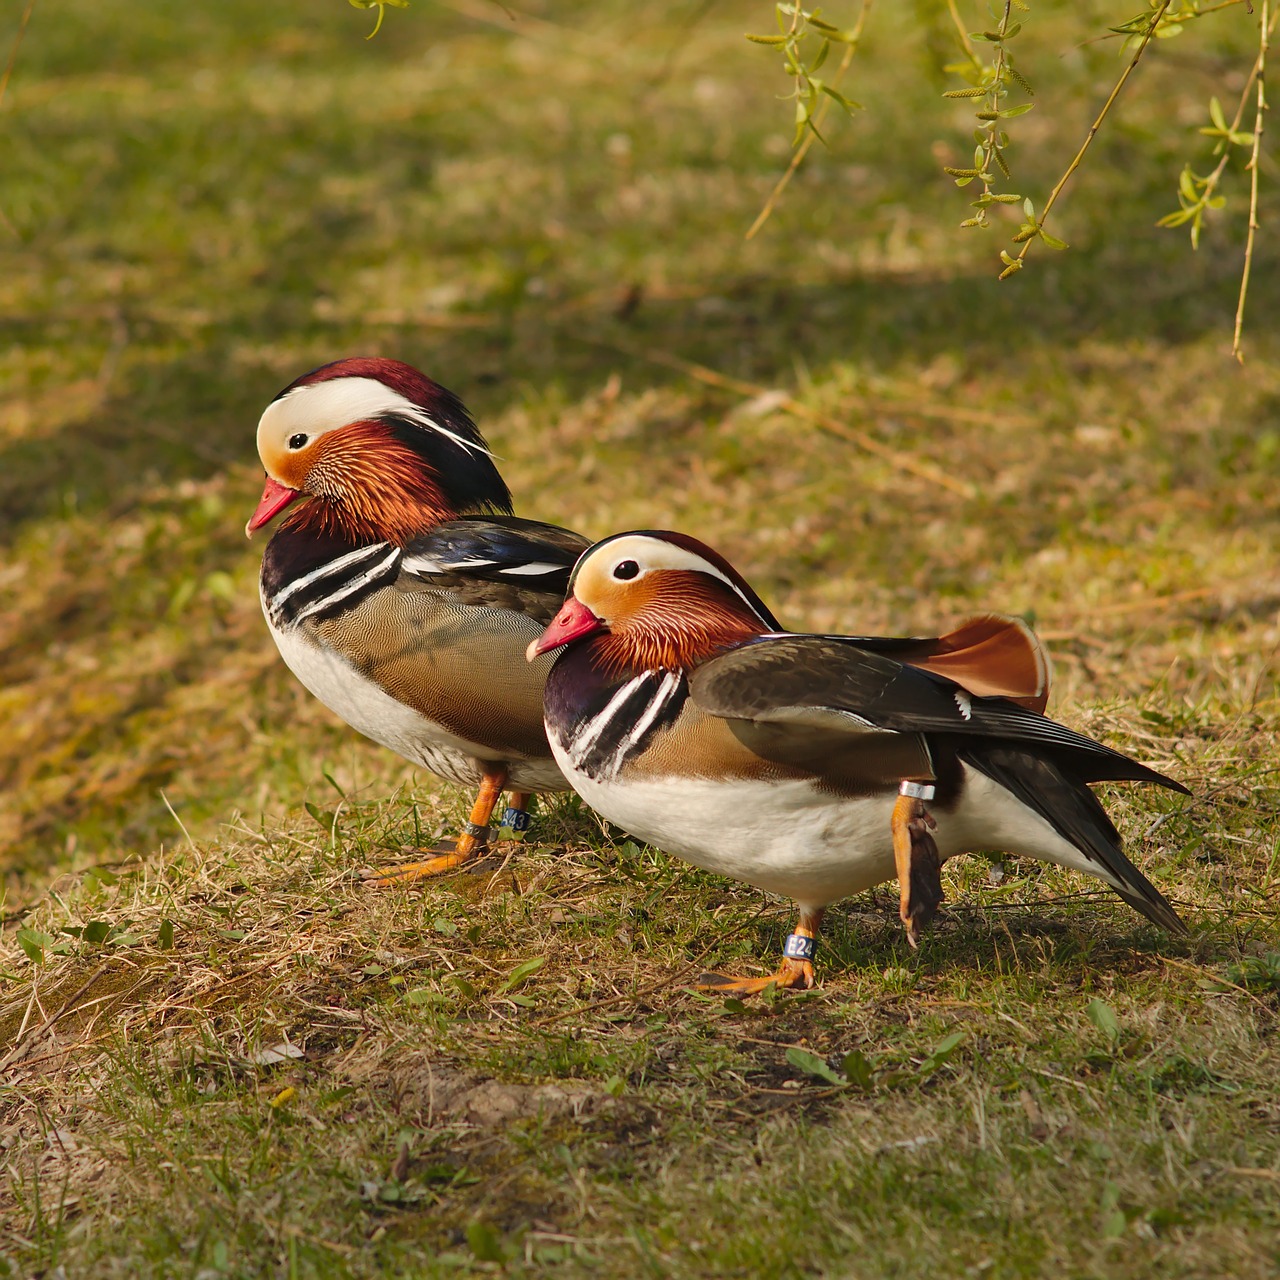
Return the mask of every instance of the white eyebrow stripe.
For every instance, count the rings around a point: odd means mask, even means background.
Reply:
[[[759,615],[758,607],[747,597],[736,583],[721,571],[709,562],[704,560],[700,557],[693,557],[702,565],[702,571],[714,576],[726,584],[748,607],[753,614]]]
[[[602,550],[608,550],[608,561],[615,563],[628,559],[637,559],[649,569],[670,569],[700,572],[720,580],[744,603],[753,615],[765,622],[760,604],[752,601],[734,581],[716,566],[698,554],[659,537],[643,534],[630,534],[608,540]]]
[[[393,547],[389,556],[349,581],[342,589],[312,603],[298,613],[294,619],[295,626],[316,612],[328,608],[360,590],[394,566],[400,555],[399,549]]]
[[[424,427],[450,439],[463,448],[487,457],[493,456],[488,449],[443,427],[428,415],[425,410],[400,396],[405,407],[394,411],[401,416],[407,417]]]
[[[258,429],[260,442],[265,428],[277,425],[282,439],[298,432],[314,438],[352,423],[387,416],[404,417],[451,440],[459,446],[483,456],[493,457],[489,450],[441,425],[422,407],[377,379],[348,376],[295,387],[273,401],[263,413]]]
[[[271,602],[273,607],[277,607],[298,591],[311,585],[317,581],[332,574],[336,574],[374,555],[379,554],[391,544],[385,542],[380,542],[364,546],[325,563],[318,568],[295,580],[276,594]]]
[[[531,562],[523,564],[515,565],[501,569],[499,572],[515,576],[522,575],[538,575],[565,570],[565,566],[548,562]]]

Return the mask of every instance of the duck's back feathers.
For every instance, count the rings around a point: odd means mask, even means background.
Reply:
[[[451,592],[463,603],[480,603],[521,612],[544,626],[554,616],[564,597],[573,565],[589,542],[569,530],[512,516],[446,521],[407,546],[401,569],[410,578]]]
[[[439,772],[446,772],[435,755],[442,736],[496,759],[535,760],[549,756],[542,716],[543,684],[551,657],[530,668],[522,659],[524,649],[559,608],[574,560],[587,542],[569,531],[512,516],[462,518],[443,523],[399,547],[383,540],[356,547],[282,527],[274,536],[263,559],[262,594],[266,616],[287,663],[312,692],[362,733]],[[398,716],[405,721],[397,731],[390,722]]]

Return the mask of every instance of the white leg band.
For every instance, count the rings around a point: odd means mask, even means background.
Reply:
[[[932,784],[904,780],[899,784],[899,795],[921,800],[931,800],[935,797],[936,789]]]

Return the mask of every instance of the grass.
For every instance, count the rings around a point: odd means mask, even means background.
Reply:
[[[869,110],[831,131],[759,238],[740,240],[787,158],[771,55],[741,41],[742,16],[681,6],[548,5],[520,22],[467,3],[392,12],[376,42],[346,5],[228,3],[182,13],[81,1],[35,13],[0,118],[0,384],[0,834],[6,889],[0,969],[0,1275],[250,1276],[482,1274],[1260,1276],[1280,1266],[1277,689],[1280,418],[1274,247],[1255,262],[1246,367],[1227,360],[1242,228],[1220,220],[1193,258],[1179,237],[1155,231],[1206,103],[1244,62],[1249,33],[1233,10],[1155,51],[1061,208],[1069,254],[1040,256],[1012,283],[993,283],[994,239],[953,230],[968,206],[936,167],[968,149],[966,111],[943,107],[929,46],[907,17],[878,11],[848,90]],[[446,884],[371,894],[350,876],[459,823],[468,798],[353,736],[290,681],[257,612],[257,547],[239,533],[260,489],[252,430],[265,401],[306,367],[360,350],[408,358],[456,389],[480,415],[524,512],[600,534],[638,525],[688,528],[725,551],[791,626],[921,632],[988,607],[1033,615],[1056,660],[1053,713],[1185,780],[1194,799],[1112,788],[1105,797],[1135,859],[1181,908],[1192,936],[1169,940],[1093,885],[1039,864],[969,858],[946,868],[949,911],[917,954],[900,937],[891,885],[833,912],[815,993],[738,1006],[686,990],[701,966],[763,971],[789,925],[787,907],[626,840],[567,797],[544,805],[532,842]],[[1015,178],[1038,197],[1076,145],[1117,65],[1112,46],[1078,45],[1080,8],[1028,22],[1022,58],[1039,103],[1018,125]],[[923,481],[850,440],[850,430],[947,471],[952,487]]]

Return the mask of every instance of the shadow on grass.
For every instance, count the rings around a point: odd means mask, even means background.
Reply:
[[[237,465],[258,468],[252,437],[260,411],[280,388],[276,373],[245,374],[242,351],[288,332],[316,354],[317,362],[353,353],[392,354],[418,364],[458,393],[486,420],[527,389],[556,391],[572,403],[597,388],[617,370],[633,385],[664,386],[685,381],[685,376],[628,353],[628,348],[657,348],[769,386],[794,387],[797,357],[813,371],[843,360],[881,369],[952,353],[967,367],[1002,374],[1046,356],[1089,368],[1088,354],[1076,354],[1081,342],[1185,344],[1223,327],[1237,283],[1237,265],[1225,255],[1185,257],[1178,253],[1134,255],[1086,248],[1029,269],[1026,280],[999,285],[987,275],[931,279],[869,274],[817,285],[794,285],[780,277],[743,277],[709,281],[694,300],[644,296],[625,319],[618,317],[629,287],[622,281],[615,296],[585,305],[516,305],[486,313],[479,325],[446,332],[374,324],[357,335],[316,326],[297,280],[264,280],[255,287],[264,304],[255,325],[208,329],[177,357],[130,360],[127,353],[170,340],[155,320],[122,309],[117,321],[126,333],[125,357],[101,406],[52,436],[36,435],[0,446],[0,540],[11,541],[26,523],[68,512],[119,514],[151,501],[157,489],[185,479],[200,480]],[[1265,292],[1260,289],[1250,326],[1260,333],[1271,315]],[[30,342],[38,324],[0,325]],[[1265,257],[1254,266],[1261,283],[1276,264]],[[342,241],[314,248],[322,256]]]
[[[1186,956],[1194,946],[1142,921],[1118,900],[1086,892],[1082,897],[1099,897],[1097,909],[1065,916],[1051,903],[990,904],[963,900],[946,907],[917,950],[911,950],[897,917],[896,894],[880,889],[836,903],[824,921],[819,955],[820,983],[837,986],[863,975],[906,984],[907,991],[916,981],[966,973],[986,981],[997,975],[1035,986],[1037,975],[1053,974],[1052,983],[1087,983],[1090,973],[1116,973],[1128,969],[1143,969],[1163,955]],[[779,919],[761,922],[742,944],[765,964],[781,952],[790,922]],[[1188,923],[1197,924],[1192,911]]]

